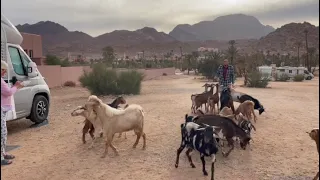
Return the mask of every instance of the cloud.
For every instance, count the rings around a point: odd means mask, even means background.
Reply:
[[[70,30],[77,30],[85,32],[95,36],[108,32],[121,29],[135,30],[146,26],[153,27],[160,31],[169,32],[178,24],[193,24],[203,20],[212,20],[217,16],[229,14],[242,13],[256,16],[262,23],[272,25],[277,27],[291,21],[310,21],[318,24],[319,16],[319,1],[313,0],[302,0],[298,1],[286,0],[271,0],[264,2],[253,0],[203,0],[199,1],[191,0],[159,0],[155,1],[149,0],[54,0],[2,0],[1,12],[15,24],[34,23],[48,20],[56,22],[64,26]]]

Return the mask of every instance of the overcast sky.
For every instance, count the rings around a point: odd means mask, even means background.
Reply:
[[[319,26],[319,0],[1,0],[1,11],[14,25],[27,23],[32,24],[40,21],[44,21],[48,20],[56,22],[64,26],[71,31],[76,30],[82,31],[94,36],[120,29],[135,30],[146,26],[153,27],[160,31],[168,33],[178,24],[193,24],[205,20],[214,20],[217,16],[240,13],[256,16],[263,25],[270,25],[276,28],[291,22],[300,22],[307,21],[315,25]]]

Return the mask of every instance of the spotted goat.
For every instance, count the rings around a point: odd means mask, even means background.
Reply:
[[[192,122],[192,117],[186,115],[186,122],[183,124],[181,124],[181,137],[182,137],[180,146],[177,150],[177,154],[175,166],[177,169],[179,162],[179,157],[184,148],[187,148],[186,154],[188,158],[190,164],[192,168],[196,168],[192,161],[190,153],[194,150],[196,150],[201,153],[200,154],[200,158],[202,162],[202,170],[204,175],[207,176],[208,174],[205,168],[205,156],[209,156],[212,157],[211,172],[211,180],[214,180],[214,164],[216,160],[216,155],[218,151],[218,144],[215,138],[214,129],[212,126],[200,125],[197,124]]]

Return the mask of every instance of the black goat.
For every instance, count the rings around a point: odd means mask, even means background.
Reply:
[[[206,124],[207,125],[221,128],[221,129],[217,134],[220,139],[226,139],[228,143],[231,147],[229,151],[226,154],[223,150],[222,153],[226,158],[234,148],[234,142],[233,138],[235,137],[239,137],[240,139],[240,145],[243,150],[245,150],[248,144],[251,139],[250,135],[249,135],[232,120],[226,117],[221,116],[217,115],[205,114],[207,115],[198,116],[193,119],[194,122],[200,125],[202,124]]]
[[[265,110],[262,104],[256,99],[249,95],[245,94],[246,95],[238,96],[237,97],[240,103],[242,103],[247,100],[253,101],[255,105],[254,104],[254,109],[258,110],[259,111],[259,115],[261,115],[264,111],[265,113]]]
[[[235,110],[232,97],[231,95],[231,91],[230,88],[224,88],[221,93],[220,98],[220,112],[224,107],[228,107],[232,109],[233,113],[234,114],[235,114]]]
[[[192,168],[196,168],[192,161],[190,154],[193,150],[196,150],[200,152],[200,156],[202,163],[202,170],[204,175],[207,176],[208,174],[205,168],[205,161],[204,156],[208,156],[212,157],[211,172],[211,180],[214,180],[214,164],[216,160],[215,156],[218,151],[217,142],[215,141],[214,134],[214,128],[210,126],[205,126],[204,128],[197,124],[192,122],[187,122],[183,124],[181,124],[181,134],[182,138],[180,147],[177,150],[177,154],[175,166],[177,169],[179,162],[179,156],[185,147],[187,147],[186,155],[187,155],[190,164]]]

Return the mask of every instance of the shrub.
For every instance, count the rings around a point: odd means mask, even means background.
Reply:
[[[297,82],[302,82],[304,79],[304,75],[300,74],[296,75],[293,77],[293,79],[296,83]]]
[[[99,95],[109,95],[130,94],[139,94],[141,89],[141,82],[143,78],[143,74],[136,71],[124,71],[117,74],[115,70],[111,69],[107,69],[106,65],[99,63],[93,66],[92,72],[88,73],[86,72],[81,76],[79,80],[82,86],[87,88],[92,94]]]
[[[141,82],[143,79],[143,74],[137,71],[131,70],[132,71],[128,71],[120,72],[120,73],[117,79],[118,90],[119,94],[139,94],[141,89]]]
[[[66,81],[64,84],[64,86],[71,87],[75,87],[76,85],[76,83],[72,81]]]
[[[270,81],[268,77],[263,75],[259,72],[258,71],[254,71],[248,74],[248,79],[247,86],[250,87],[262,88],[266,88],[269,82]]]
[[[279,77],[276,73],[275,80],[275,81],[286,82],[290,79],[288,75],[286,74],[281,74]]]

